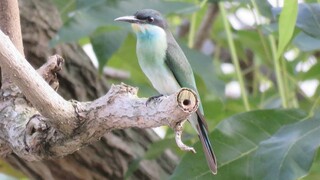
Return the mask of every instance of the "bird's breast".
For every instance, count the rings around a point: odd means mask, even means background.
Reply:
[[[170,94],[176,92],[180,87],[177,81],[170,70],[165,63],[165,59],[167,47],[166,34],[161,28],[156,34],[153,30],[153,34],[146,34],[142,37],[138,37],[137,46],[137,53],[139,64],[142,70],[151,82],[154,87],[159,93],[164,94]]]
[[[137,40],[137,53],[139,61],[149,61],[144,63],[158,63],[153,61],[164,61],[165,55],[166,55],[167,45],[166,33],[165,32],[162,28],[155,26],[145,26],[147,27],[140,27],[145,29],[144,30],[137,34],[138,39]]]

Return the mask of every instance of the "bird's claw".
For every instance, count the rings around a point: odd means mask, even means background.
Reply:
[[[177,123],[175,127],[174,128],[175,134],[175,138],[177,145],[181,150],[186,151],[190,151],[194,153],[196,153],[195,149],[192,147],[185,145],[182,141],[181,137],[182,135],[183,125],[186,120],[183,121],[178,123]]]
[[[158,94],[160,95],[153,96],[148,98],[146,102],[146,106],[152,101],[160,97],[165,96],[162,94]]]

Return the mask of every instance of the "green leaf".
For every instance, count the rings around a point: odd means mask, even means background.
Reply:
[[[243,47],[240,51],[244,52],[243,51],[243,49],[248,49],[246,48],[255,49],[255,54],[259,55],[261,57],[266,57],[266,53],[260,40],[258,42],[258,39],[260,39],[259,35],[257,31],[249,31],[239,30],[237,33],[236,39],[235,39],[237,43],[241,44],[244,48]]]
[[[93,3],[90,1],[80,0],[82,1],[71,1],[72,7],[73,11],[68,11],[68,18],[65,22],[63,26],[59,31],[57,35],[50,44],[53,46],[59,43],[76,41],[82,37],[91,35],[98,27],[103,26],[120,26],[128,28],[130,27],[126,24],[117,22],[114,22],[114,19],[121,16],[130,15],[134,14],[138,10],[146,8],[150,8],[158,10],[165,15],[172,13],[189,13],[193,12],[199,8],[195,4],[175,1],[146,0],[133,0],[111,1],[100,0]]]
[[[303,73],[302,78],[303,80],[312,79],[316,79],[320,78],[320,64],[318,61],[315,65],[310,68],[307,72]]]
[[[252,168],[252,159],[261,142],[268,139],[276,133],[283,126],[297,122],[305,118],[306,114],[300,110],[295,109],[293,110],[259,110],[236,115],[221,122],[213,132],[209,134],[218,162],[218,174],[214,178],[207,166],[201,147],[200,143],[196,143],[195,147],[198,152],[197,154],[193,154],[189,153],[183,157],[179,165],[175,170],[171,178],[176,180],[188,178],[189,179],[219,179],[223,180],[230,179],[249,179],[252,175],[250,170]],[[255,166],[263,166],[260,164],[255,164]],[[266,172],[273,173],[269,171],[265,169]]]
[[[128,179],[131,175],[132,176],[133,173],[139,168],[140,164],[140,162],[143,160],[140,158],[136,158],[138,159],[133,159],[135,160],[131,161],[128,167],[128,170],[125,172],[124,179]]]
[[[315,160],[314,158],[314,162],[307,176],[304,177],[299,180],[316,180],[320,179],[320,152],[318,151]]]
[[[318,3],[310,4],[302,3],[300,4],[299,5],[299,9],[297,23],[296,22],[297,27],[298,27],[307,34],[313,37],[320,38],[320,4]]]
[[[320,25],[320,4],[318,3],[299,3],[298,6],[298,15],[296,21],[296,26],[302,30],[305,33],[312,37],[316,38],[320,38],[320,31],[319,33]],[[281,10],[281,8],[273,8],[272,11],[274,15],[274,16],[278,16],[280,14]],[[290,14],[287,18],[291,18]]]
[[[293,44],[299,48],[301,50],[305,52],[311,51],[318,50],[320,49],[320,39],[312,37],[307,34],[303,32],[301,32],[294,38],[293,43]]]
[[[272,7],[270,3],[268,2],[270,1],[262,0],[254,0],[256,4],[261,15],[262,15],[269,18],[269,19],[273,19],[272,10],[271,12]]]
[[[124,30],[116,30],[114,31],[108,31],[104,33],[100,34],[102,33],[94,34],[91,38],[90,42],[91,41],[93,49],[97,57],[99,64],[99,72],[101,72],[101,71],[111,56],[119,49],[121,45],[124,41],[126,37],[128,32]]]
[[[50,44],[51,46],[55,46],[57,44],[64,42],[73,42],[78,40],[84,37],[89,35],[95,31],[97,27],[104,25],[106,25],[106,21],[100,17],[103,17],[108,16],[108,13],[104,13],[105,11],[110,12],[107,8],[100,7],[96,9],[96,16],[92,15],[88,10],[86,11],[78,11],[74,12],[73,17],[66,21],[62,28],[58,31],[57,35],[51,40]]]
[[[316,151],[319,147],[320,143],[320,116],[317,117],[286,126],[281,129],[269,139],[261,143],[254,157],[253,164],[253,179],[276,180],[293,180],[301,178],[307,174],[312,164]]]
[[[292,37],[294,30],[296,22],[298,11],[298,4],[297,0],[285,0],[284,3],[284,5],[280,14],[279,21],[279,41],[277,53],[277,58],[278,60],[284,51],[287,45],[290,41]]]
[[[52,0],[58,9],[62,18],[63,22],[66,22],[70,17],[76,11],[87,9],[93,6],[95,6],[100,5],[105,3],[105,0],[97,0],[93,1],[83,0]]]
[[[52,1],[57,8],[60,13],[61,18],[63,21],[64,23],[68,18],[68,16],[69,12],[74,11],[76,7],[76,0],[52,0]]]

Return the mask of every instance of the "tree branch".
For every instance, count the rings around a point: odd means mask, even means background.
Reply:
[[[130,77],[130,73],[127,71],[117,69],[109,67],[104,67],[103,70],[103,74],[108,78],[114,79],[121,80],[129,79]]]
[[[0,65],[10,71],[10,77],[17,86],[13,85],[0,91],[0,140],[4,140],[7,145],[3,147],[9,147],[19,156],[27,160],[39,160],[67,155],[92,142],[100,138],[106,132],[116,129],[120,129],[132,127],[147,128],[167,125],[174,128],[177,124],[185,119],[198,108],[198,102],[197,95],[192,90],[183,88],[176,93],[169,96],[163,96],[147,101],[147,98],[137,98],[137,89],[124,84],[113,86],[106,95],[91,102],[66,101],[58,94],[53,90],[57,88],[56,72],[61,69],[61,63],[64,61],[58,56],[50,57],[48,62],[36,72],[16,49],[7,36],[0,31]],[[4,150],[0,146],[0,151]]]
[[[0,26],[2,31],[7,35],[8,35],[15,46],[21,54],[24,54],[23,47],[21,31],[20,22],[20,18],[18,2],[17,0],[1,0],[0,3],[0,12],[1,10],[0,17]]]
[[[78,121],[72,103],[65,100],[48,85],[45,80],[41,77],[21,54],[17,50],[8,37],[0,30],[0,63],[1,67],[9,71],[10,71],[9,78],[16,84],[26,97],[39,112],[46,117],[50,119],[53,126],[57,129],[64,133],[69,134],[76,128]],[[66,124],[61,124],[65,122]]]
[[[202,46],[204,42],[208,37],[210,33],[211,28],[215,18],[218,13],[218,6],[214,3],[209,3],[207,12],[206,13],[203,19],[198,31],[196,35],[194,47],[196,49],[201,49]]]
[[[20,20],[19,8],[18,4],[18,0],[1,0],[0,3],[0,25],[1,29],[5,34],[9,36],[11,40],[20,53],[24,56],[23,45],[22,40]],[[1,68],[0,70],[0,86],[1,88],[1,83],[9,83],[8,77],[5,69],[2,69],[3,73],[2,78],[1,75]]]

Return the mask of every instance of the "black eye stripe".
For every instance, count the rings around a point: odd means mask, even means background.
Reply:
[[[155,18],[151,16],[143,16],[138,14],[136,17],[138,19],[145,21],[149,23],[151,23],[155,21]]]
[[[148,9],[144,9],[137,11],[134,15],[139,21],[139,23],[144,24],[151,24],[157,26],[158,26],[164,29],[167,28],[167,24],[165,20],[159,12],[154,10]]]

